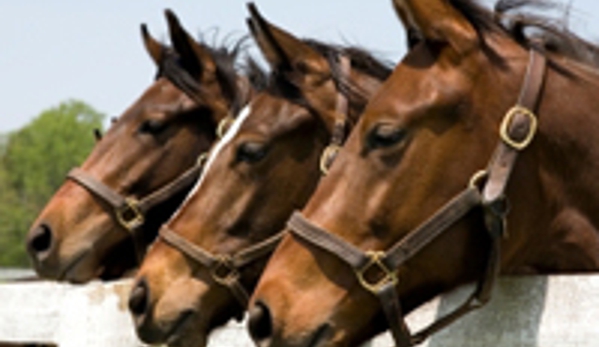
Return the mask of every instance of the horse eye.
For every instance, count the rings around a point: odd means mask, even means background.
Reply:
[[[410,28],[407,32],[407,40],[408,48],[409,50],[413,48],[421,42],[425,41],[424,40],[421,33],[418,31],[412,28]]]
[[[392,146],[400,142],[404,139],[406,135],[406,131],[389,125],[382,125],[376,127],[370,134],[368,137],[368,144],[371,149],[379,148],[383,148]]]
[[[267,148],[264,144],[255,142],[248,142],[240,145],[237,150],[236,157],[237,161],[240,162],[254,163],[258,162],[264,158],[265,158],[268,152]]]
[[[167,125],[166,122],[158,120],[154,120],[150,119],[152,120],[147,120],[142,123],[139,128],[138,131],[140,133],[155,135],[157,135],[166,129]]]

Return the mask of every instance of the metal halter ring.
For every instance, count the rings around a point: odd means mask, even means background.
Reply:
[[[479,170],[472,176],[469,182],[469,187],[472,188],[480,188],[479,184],[484,180],[488,178],[488,172],[485,170]]]
[[[216,262],[211,268],[211,275],[214,281],[222,285],[227,286],[234,282],[238,280],[239,276],[239,272],[233,265],[229,256],[225,255],[221,255],[217,257]]]
[[[208,157],[208,152],[203,152],[205,153],[200,154],[197,159],[196,164],[198,165],[202,165],[207,161]]]
[[[220,121],[217,127],[216,133],[218,137],[218,138],[222,138],[225,134],[226,132],[234,121],[233,117],[229,116],[227,116]]]
[[[326,176],[328,174],[330,167],[332,164],[341,147],[338,145],[330,144],[332,145],[327,146],[323,152],[321,156],[320,163],[320,169],[322,174]]]
[[[516,106],[510,109],[504,118],[500,127],[500,135],[503,141],[511,147],[519,151],[524,149],[530,144],[534,137],[536,133],[538,124],[537,120],[537,116],[531,111],[524,107],[520,106]],[[521,114],[529,118],[530,123],[529,124],[528,133],[523,139],[519,141],[514,139],[510,137],[509,132],[509,127],[514,117],[519,114]]]
[[[374,294],[378,293],[383,286],[389,283],[395,286],[399,282],[396,273],[388,268],[382,261],[386,254],[381,251],[369,251],[365,254],[369,257],[369,262],[365,266],[358,270],[354,271],[362,287]],[[368,271],[374,268],[375,266],[379,271],[384,274],[384,277],[374,283],[368,281],[365,276]]]
[[[132,231],[143,225],[145,220],[143,215],[139,208],[139,202],[134,198],[125,198],[125,204],[119,208],[115,209],[115,213],[118,221],[126,230]]]

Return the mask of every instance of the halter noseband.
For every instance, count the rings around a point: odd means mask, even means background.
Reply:
[[[140,263],[144,253],[137,241],[136,234],[145,223],[147,213],[153,208],[165,202],[191,185],[201,175],[207,154],[202,152],[194,166],[184,172],[169,183],[141,199],[130,196],[126,197],[115,191],[80,168],[74,168],[67,174],[67,178],[83,187],[95,196],[100,198],[112,208],[112,214],[122,229],[126,231],[133,241],[137,262]],[[164,76],[174,85],[196,102],[200,103],[204,102],[199,96],[202,87],[192,76],[178,65],[176,55],[168,49],[163,49],[164,56],[159,73]],[[220,138],[222,133],[230,123],[230,115],[219,122],[216,135]]]
[[[244,310],[248,305],[249,295],[247,291],[240,282],[241,269],[250,264],[267,256],[272,253],[286,232],[282,231],[256,244],[250,246],[232,255],[226,254],[214,254],[196,245],[184,238],[164,224],[158,235],[169,245],[208,269],[213,280],[217,283],[229,289]],[[337,97],[336,116],[331,141],[329,146],[325,148],[320,161],[321,173],[326,174],[345,138],[346,118],[349,103],[346,97],[337,85],[338,93]],[[350,59],[344,56],[339,57],[341,72],[348,76],[351,65]]]
[[[492,288],[500,269],[500,242],[506,231],[507,204],[505,190],[519,152],[523,150],[530,144],[537,130],[537,118],[532,110],[536,109],[543,84],[546,68],[546,57],[531,48],[528,68],[517,106],[513,107],[505,116],[500,127],[500,141],[486,170],[475,174],[472,178],[468,187],[445,205],[427,220],[386,251],[364,251],[308,221],[300,212],[295,212],[287,224],[292,235],[333,254],[352,267],[361,286],[378,297],[397,347],[408,347],[422,342],[431,335],[447,326],[465,314],[484,305],[490,300]],[[491,248],[483,277],[479,280],[475,291],[466,302],[453,311],[412,336],[404,320],[397,290],[398,279],[396,273],[397,269],[469,212],[476,207],[483,207],[486,229],[491,239]]]

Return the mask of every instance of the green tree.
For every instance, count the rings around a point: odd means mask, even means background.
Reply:
[[[44,111],[27,126],[11,134],[4,140],[0,142],[0,266],[25,266],[29,264],[24,245],[25,236],[30,225],[56,189],[64,182],[65,175],[70,168],[82,162],[90,151],[94,144],[93,129],[101,128],[104,116],[85,103],[78,101],[67,101],[56,107]]]

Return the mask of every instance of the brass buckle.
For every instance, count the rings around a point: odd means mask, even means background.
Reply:
[[[479,184],[484,180],[488,178],[488,174],[487,170],[479,170],[472,176],[469,182],[469,188],[475,188],[480,189]]]
[[[500,127],[500,135],[503,141],[511,147],[517,150],[522,150],[528,146],[532,141],[537,130],[538,123],[536,115],[531,111],[524,107],[520,106],[516,106],[510,109],[504,118]],[[520,113],[528,117],[530,121],[529,127],[529,131],[523,140],[519,141],[515,140],[509,136],[509,126],[516,114]]]
[[[225,134],[226,132],[234,121],[234,120],[231,116],[227,116],[220,121],[217,127],[217,129],[216,133],[218,137],[218,138],[222,138]]]
[[[365,266],[358,270],[354,271],[362,287],[374,294],[378,293],[381,288],[386,284],[390,283],[395,286],[398,282],[398,279],[396,273],[388,268],[382,261],[386,254],[381,251],[369,251],[365,253],[369,258],[369,262]],[[381,279],[374,283],[369,282],[365,277],[365,274],[375,266],[385,275]]]
[[[125,198],[125,204],[119,208],[116,209],[115,212],[118,222],[125,228],[130,231],[133,231],[144,223],[144,217],[139,208],[139,202],[134,198]]]
[[[197,159],[196,164],[198,166],[204,165],[207,160],[208,156],[208,152],[204,152],[199,155]]]
[[[238,280],[239,276],[238,270],[232,265],[231,258],[226,255],[220,255],[216,257],[216,264],[211,269],[211,275],[214,280],[218,283],[222,285],[227,286],[234,282]]]
[[[320,159],[320,167],[321,173],[325,176],[327,175],[332,164],[335,158],[335,157],[341,148],[339,145],[336,145],[332,144],[328,146],[327,146],[323,152]]]

